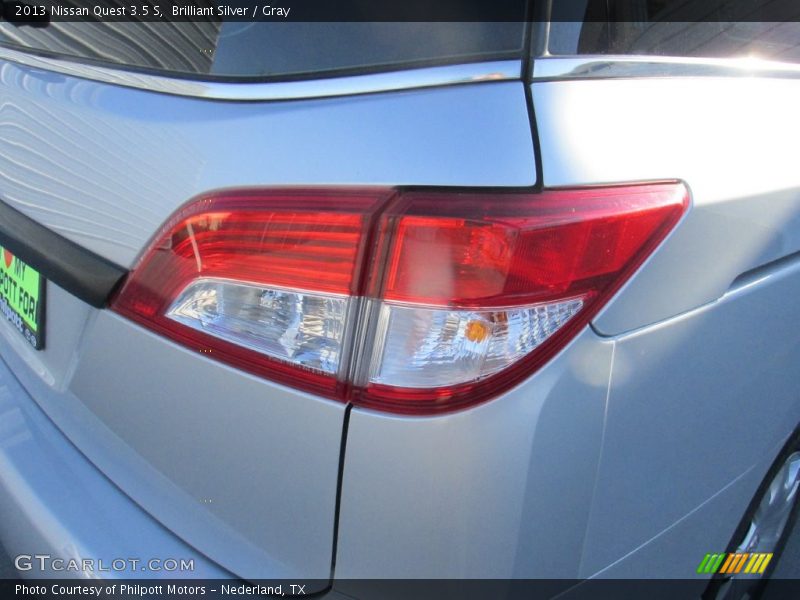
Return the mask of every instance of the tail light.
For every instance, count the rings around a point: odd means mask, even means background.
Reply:
[[[575,336],[641,264],[679,220],[688,205],[688,191],[679,183],[647,184],[525,192],[396,191],[385,189],[233,191],[194,200],[173,216],[154,239],[111,303],[114,311],[211,358],[300,389],[384,411],[411,414],[430,414],[460,409],[490,399],[531,374]]]

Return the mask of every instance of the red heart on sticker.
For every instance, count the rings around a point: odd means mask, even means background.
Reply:
[[[3,250],[4,260],[7,268],[10,268],[14,255],[6,249]]]

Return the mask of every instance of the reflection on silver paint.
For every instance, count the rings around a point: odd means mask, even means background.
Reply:
[[[533,83],[532,90],[540,141],[545,186],[565,186],[626,181],[679,178],[688,183],[693,203],[688,215],[645,266],[594,320],[595,329],[605,335],[613,335],[663,320],[721,297],[740,274],[800,250],[800,172],[797,168],[797,141],[800,137],[800,120],[791,118],[800,102],[798,81],[772,78],[682,78],[554,81]]]
[[[261,100],[283,100],[340,96],[480,82],[519,79],[521,70],[521,60],[494,61],[400,70],[383,73],[286,82],[252,83],[225,83],[168,77],[128,71],[39,56],[0,46],[0,59],[10,61],[26,66],[90,80],[168,94],[210,99],[246,101]]]
[[[536,81],[559,79],[603,79],[645,77],[699,77],[703,76],[724,77],[740,77],[745,76],[795,78],[800,78],[800,64],[775,61],[761,60],[754,58],[702,58],[628,55],[618,56],[607,55],[593,56],[574,57],[553,56],[537,58],[533,61],[532,77]]]
[[[157,229],[178,206],[199,193],[226,187],[293,185],[530,185],[536,181],[535,164],[522,82],[501,82],[341,98],[272,103],[224,103],[150,93],[88,81],[0,61],[0,198],[46,226],[126,268]],[[502,148],[502,152],[487,153],[485,148]]]
[[[214,19],[197,17],[191,21],[185,22],[162,21],[158,22],[125,22],[105,21],[101,23],[74,21],[53,21],[45,28],[21,27],[8,23],[0,22],[0,41],[32,49],[51,49],[67,56],[80,56],[89,55],[108,62],[135,65],[145,62],[159,69],[175,71],[207,72],[212,64],[212,53],[197,50],[216,48],[222,22]],[[124,0],[116,2],[124,6]]]
[[[0,121],[0,198],[60,233],[91,248],[119,263],[121,252],[135,254],[141,245],[140,240],[152,236],[153,203],[180,186],[190,185],[192,149],[169,127],[136,127],[130,122],[116,123],[109,111],[90,112],[99,108],[104,98],[92,84],[59,76],[42,77],[39,72],[19,69],[10,63],[0,63],[0,85],[3,93]],[[153,160],[168,146],[172,148],[170,164],[163,160]],[[135,149],[138,159],[126,158]]]

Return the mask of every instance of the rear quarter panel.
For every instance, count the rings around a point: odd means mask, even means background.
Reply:
[[[794,109],[800,101],[799,80],[751,77],[671,77],[542,81],[531,85],[545,188],[679,178],[690,188],[692,205],[682,222],[578,339],[529,380],[486,405],[439,419],[398,418],[354,409],[351,418],[344,474],[337,574],[346,577],[388,575],[400,577],[691,577],[706,551],[723,551],[772,460],[800,419],[797,375],[800,364],[800,306],[795,300],[800,289],[800,172],[795,165],[800,128]],[[391,540],[395,552],[378,553],[373,549]]]
[[[540,138],[544,185],[560,186],[646,179],[682,179],[692,191],[692,209],[677,229],[592,324],[598,334],[616,341],[602,451],[579,576],[589,576],[617,563],[610,576],[636,575],[642,564],[635,559],[622,560],[641,547],[669,548],[662,569],[663,576],[687,577],[706,549],[723,550],[763,475],[785,439],[800,421],[800,398],[797,375],[800,364],[800,307],[795,299],[800,288],[800,171],[795,167],[800,123],[794,114],[800,95],[800,80],[750,76],[721,76],[537,82],[531,86]],[[695,524],[681,535],[687,551],[675,552],[677,526],[685,521]],[[693,514],[706,515],[702,521],[691,521]]]

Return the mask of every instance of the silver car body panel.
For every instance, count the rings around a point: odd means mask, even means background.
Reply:
[[[800,174],[793,166],[800,123],[786,118],[800,99],[800,88],[795,81],[772,78],[693,78],[541,81],[531,85],[546,188],[656,179],[682,179],[691,188],[692,208],[673,233],[593,322],[594,334],[587,332],[527,382],[490,404],[441,420],[402,419],[354,409],[351,417],[344,474],[337,575],[352,578],[377,573],[400,577],[643,577],[644,557],[660,556],[660,576],[688,578],[708,548],[724,548],[778,449],[800,420],[796,375],[800,357],[800,338],[792,327],[800,318],[796,299],[800,286]],[[592,388],[572,369],[586,356],[609,369]],[[370,553],[381,540],[392,540],[399,553]],[[741,119],[756,106],[770,106],[754,122]]]
[[[216,101],[161,94],[90,81],[7,62],[0,64],[0,91],[4,98],[0,148],[0,197],[8,204],[87,249],[127,268],[170,214],[196,194],[229,187],[306,185],[532,185],[536,180],[535,159],[523,82],[491,82],[337,98],[251,103]],[[344,404],[318,398],[248,375],[176,345],[105,310],[96,311],[50,282],[47,291],[47,344],[44,351],[34,352],[8,324],[1,323],[0,354],[19,357],[28,365],[18,375],[24,387],[59,428],[101,472],[161,524],[235,576],[247,578],[310,578],[324,581],[330,578]],[[487,158],[486,147],[503,147],[504,153]]]
[[[395,578],[487,577],[500,579],[519,576],[575,577],[562,558],[580,555],[601,444],[613,345],[587,330],[533,378],[490,403],[445,418],[397,418],[355,408],[351,413],[344,470],[336,576],[347,580],[376,576]],[[392,552],[375,552],[385,540],[392,540]]]
[[[747,282],[708,306],[623,336],[605,339],[588,330],[530,380],[493,402],[446,419],[403,419],[355,409],[351,413],[343,486],[336,575],[345,578],[371,577],[536,578],[639,577],[654,566],[639,556],[659,556],[659,577],[689,578],[707,549],[724,548],[776,453],[800,418],[796,386],[790,385],[800,358],[800,337],[782,335],[788,324],[800,321],[798,303],[782,301],[800,294],[800,261],[765,271],[759,283]],[[392,540],[393,552],[373,552],[385,540]],[[765,315],[763,305],[777,308]]]
[[[521,60],[491,61],[397,70],[386,72],[318,79],[256,83],[240,83],[182,79],[143,72],[129,71],[37,55],[0,46],[0,60],[10,61],[25,66],[89,80],[167,94],[217,100],[249,101],[288,100],[343,96],[489,81],[519,79],[522,66]]]
[[[63,430],[103,472],[141,506],[180,537],[230,571],[243,578],[307,577],[326,580],[330,575],[339,455],[344,406],[265,382],[181,348],[105,310],[97,315],[86,331],[82,355],[67,394],[53,398],[46,408]],[[115,373],[115,377],[96,377],[98,372]],[[124,344],[109,344],[109,340],[125,340]]]
[[[800,139],[800,120],[787,118],[800,102],[800,85],[792,80],[765,78],[716,78],[712,77],[566,81],[533,83],[532,92],[540,141],[544,186],[552,187],[654,179],[683,179],[692,192],[693,209],[661,248],[593,322],[604,335],[613,335],[660,321],[720,298],[739,275],[800,250],[800,172],[796,167],[795,140]]]
[[[306,185],[532,185],[536,179],[532,140],[521,82],[494,82],[339,98],[262,103],[221,102],[165,95],[75,78],[6,62],[0,64],[4,119],[0,125],[0,170],[4,175],[0,192],[5,202],[82,246],[128,268],[149,239],[177,207],[199,193],[227,187]],[[486,153],[486,148],[505,148],[503,153]]]
[[[126,562],[124,569],[111,569],[111,560],[105,560],[105,571],[96,570],[97,576],[130,578],[192,575],[199,578],[225,578],[231,575],[183,542],[151,517],[96,469],[55,426],[36,404],[13,374],[27,370],[21,360],[12,353],[3,352],[4,363],[0,363],[0,516],[0,536],[5,546],[29,557],[34,554],[48,555],[53,559],[96,560],[101,557],[126,559],[141,557],[143,565],[152,558],[192,561],[192,572],[180,573],[136,569]],[[76,577],[80,575],[72,570],[20,571],[23,576]]]
[[[767,468],[800,420],[800,404],[796,380],[800,358],[800,337],[795,326],[800,320],[800,304],[786,300],[800,295],[800,259],[763,270],[757,279],[742,282],[717,301],[676,318],[616,339],[613,370],[603,446],[580,576],[591,576],[668,528],[742,478],[749,480],[750,492],[728,498],[731,506],[717,505],[725,513],[743,514]],[[716,518],[700,527],[704,535],[726,525]],[[717,533],[731,535],[735,519]],[[723,538],[716,547],[724,548],[728,540]],[[689,556],[675,561],[692,562]],[[696,549],[693,558],[705,553]]]

